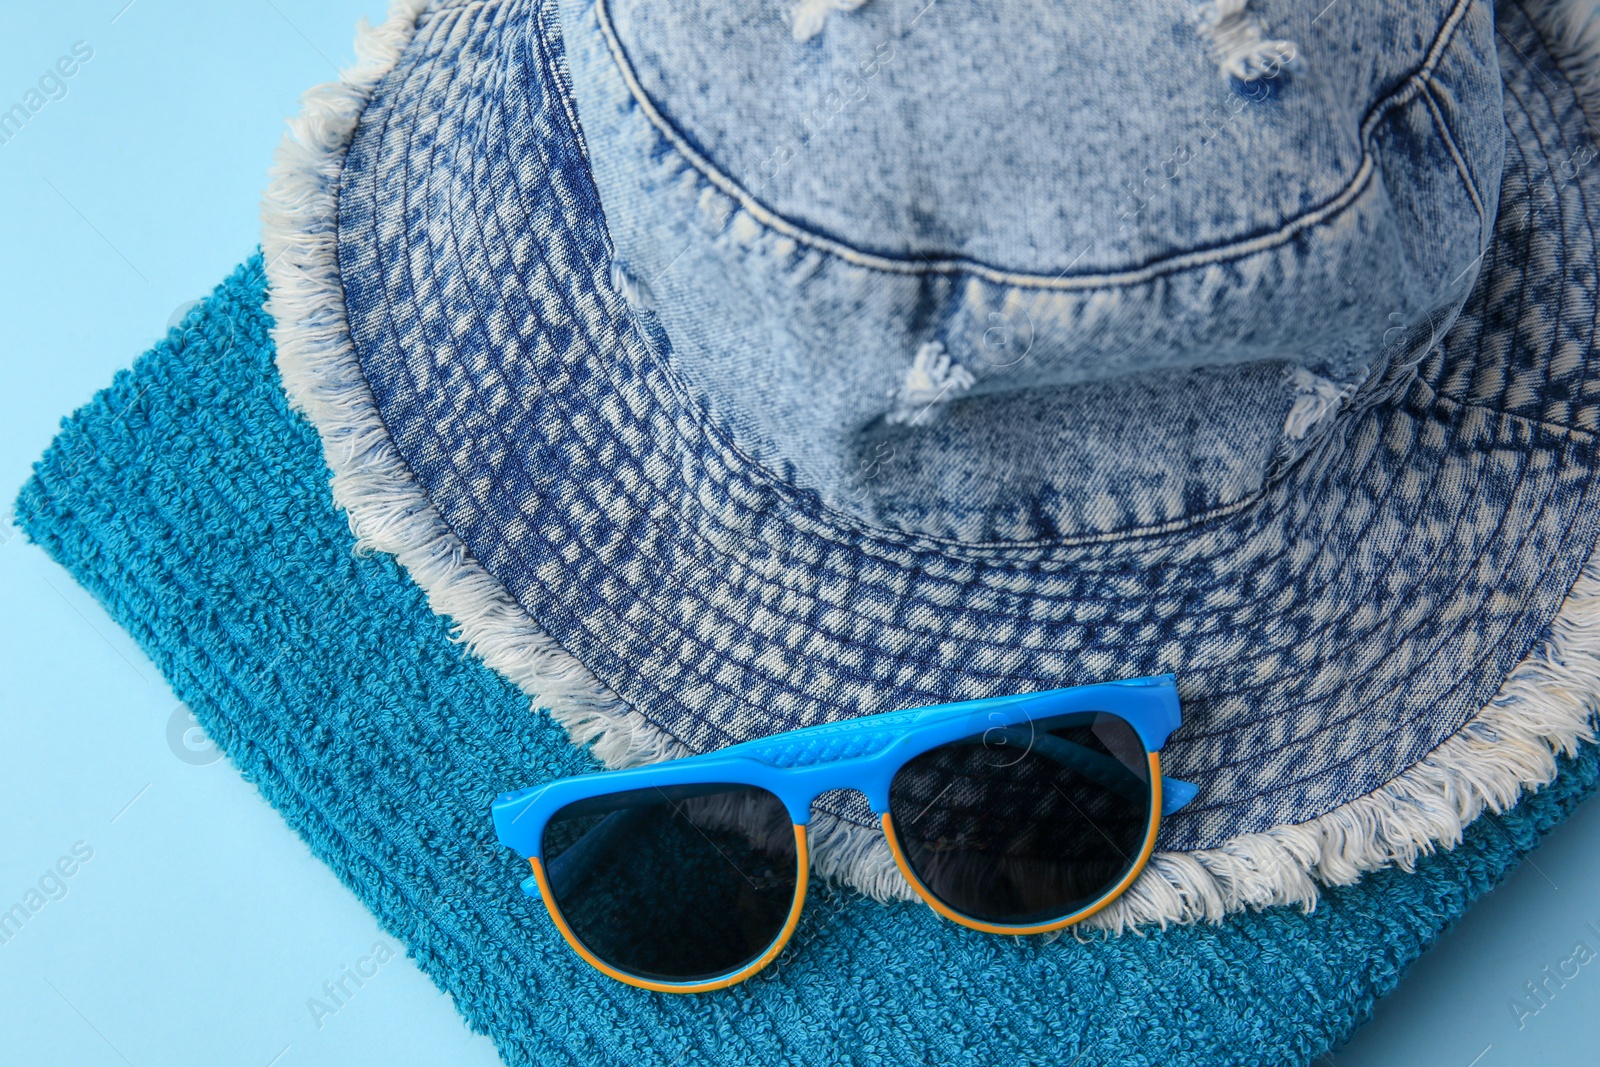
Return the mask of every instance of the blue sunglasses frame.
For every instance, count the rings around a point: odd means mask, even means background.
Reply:
[[[797,924],[808,882],[807,826],[813,801],[824,792],[840,789],[860,790],[881,821],[894,858],[912,888],[940,914],[967,927],[991,933],[1030,934],[1060,929],[1091,916],[1115,899],[1139,875],[1152,853],[1161,818],[1191,802],[1199,787],[1161,775],[1159,751],[1182,720],[1175,677],[1171,674],[888,712],[785,732],[700,755],[637,768],[578,775],[503,794],[492,803],[492,815],[499,842],[528,859],[534,874],[521,884],[525,893],[542,898],[556,927],[582,958],[609,976],[638,987],[667,992],[700,992],[727,987],[756,973],[780,953]],[[1047,922],[1025,926],[989,924],[958,913],[933,896],[911,870],[899,845],[889,809],[890,782],[906,762],[936,747],[970,737],[997,733],[1000,744],[1008,743],[1012,728],[1040,719],[1098,711],[1127,721],[1145,748],[1150,769],[1151,817],[1139,855],[1125,877],[1090,904]],[[725,975],[691,982],[664,982],[629,974],[599,960],[577,939],[559,911],[542,858],[542,836],[551,817],[569,804],[629,789],[720,784],[762,788],[779,798],[788,812],[796,832],[798,872],[795,896],[787,922],[771,946],[757,958]],[[1031,732],[1020,740],[1051,745],[1046,754],[1110,785],[1107,775],[1128,774],[1121,763],[1068,742]]]

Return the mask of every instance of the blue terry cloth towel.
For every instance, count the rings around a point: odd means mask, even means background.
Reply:
[[[944,921],[919,903],[881,904],[853,892],[816,886],[790,950],[771,969],[732,989],[693,997],[643,992],[602,977],[570,952],[536,901],[514,890],[527,868],[495,843],[487,805],[512,777],[541,780],[597,767],[547,715],[531,714],[521,690],[470,656],[391,556],[354,553],[354,536],[330,500],[316,432],[289,408],[275,372],[260,256],[247,262],[160,344],[68,420],[16,503],[19,525],[94,594],[145,649],[212,738],[389,931],[511,1065],[683,1064],[1112,1065],[1306,1064],[1347,1039],[1415,958],[1600,781],[1600,749],[1585,743],[1561,758],[1555,780],[1502,813],[1477,819],[1457,846],[1325,891],[1313,911],[1287,906],[1232,914],[1222,921],[1053,940],[990,937]]]

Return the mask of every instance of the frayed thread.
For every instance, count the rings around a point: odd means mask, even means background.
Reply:
[[[881,828],[863,826],[826,813],[813,811],[808,833],[812,874],[824,882],[848,886],[881,903],[920,900],[900,871]]]
[[[1199,8],[1199,27],[1222,74],[1246,83],[1275,76],[1298,57],[1298,50],[1292,41],[1269,38],[1262,22],[1247,11],[1248,0],[1212,0]]]
[[[609,269],[609,278],[612,288],[633,308],[638,311],[646,311],[652,309],[654,303],[653,292],[646,281],[638,278],[619,261],[613,260]]]
[[[852,11],[862,6],[867,0],[801,0],[791,12],[792,36],[795,41],[804,43],[819,35],[822,31],[830,14],[835,11]]]
[[[887,423],[897,425],[919,425],[928,423],[935,417],[939,406],[970,390],[975,383],[975,378],[967,369],[954,362],[941,342],[929,341],[920,346],[901,386],[894,396],[897,405],[886,417]]]
[[[1302,367],[1294,367],[1286,375],[1287,381],[1297,394],[1283,428],[1284,437],[1292,441],[1302,441],[1312,428],[1337,410],[1346,393],[1344,388]]]

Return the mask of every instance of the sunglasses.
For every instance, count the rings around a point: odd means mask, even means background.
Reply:
[[[654,991],[699,992],[728,987],[757,973],[780,953],[797,926],[808,880],[807,824],[813,801],[830,790],[859,790],[879,818],[896,863],[910,885],[940,914],[973,930],[1025,935],[1060,929],[1098,912],[1132,884],[1152,853],[1161,817],[1191,801],[1198,787],[1161,776],[1158,750],[1182,721],[1174,677],[1167,675],[876,714],[787,732],[696,756],[634,769],[566,778],[503,795],[491,807],[499,841],[529,859],[533,873],[522,889],[542,898],[556,927],[581,957],[611,978]]]

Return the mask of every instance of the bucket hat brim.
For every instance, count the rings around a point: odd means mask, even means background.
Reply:
[[[1555,773],[1553,756],[1588,730],[1588,707],[1546,683],[1593,667],[1594,576],[1584,572],[1600,533],[1600,366],[1593,365],[1600,182],[1592,169],[1566,167],[1592,134],[1578,89],[1528,11],[1508,4],[1495,14],[1507,137],[1495,231],[1462,314],[1413,364],[1394,368],[1390,398],[1344,421],[1256,495],[1209,514],[1085,539],[969,544],[872,527],[828,508],[749,457],[685,384],[614,285],[602,206],[592,183],[553,2],[397,6],[361,70],[311,103],[274,179],[265,243],[284,386],[320,432],[338,501],[365,544],[395,554],[477,651],[613,766],[706,750],[787,729],[875,711],[1151,673],[1177,673],[1187,722],[1162,757],[1171,774],[1201,784],[1198,801],[1164,825],[1157,862],[1106,922],[1195,918],[1246,905],[1313,898],[1312,875],[1336,882],[1456,839],[1476,813]],[[904,888],[859,797],[826,804],[812,841],[819,868],[882,896]]]

